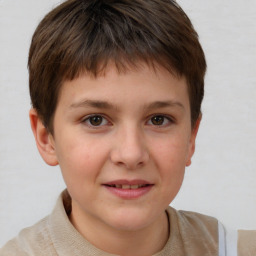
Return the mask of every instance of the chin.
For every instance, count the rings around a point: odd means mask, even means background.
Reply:
[[[152,212],[146,212],[141,209],[126,209],[124,208],[118,211],[117,211],[111,216],[111,220],[109,221],[113,224],[111,226],[121,231],[136,231],[145,228],[154,222],[154,220],[158,218],[153,216],[152,217]]]

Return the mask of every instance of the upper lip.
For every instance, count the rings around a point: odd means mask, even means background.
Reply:
[[[150,182],[145,180],[139,179],[130,180],[122,179],[118,179],[120,180],[115,180],[108,182],[107,182],[102,185],[154,185]]]

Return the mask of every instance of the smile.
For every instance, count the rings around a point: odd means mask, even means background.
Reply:
[[[120,184],[112,184],[110,185],[106,184],[106,186],[117,188],[122,189],[138,189],[144,187],[149,186],[149,184],[139,184],[135,185],[137,184],[133,185],[123,184],[124,185]]]
[[[141,180],[134,180],[130,181],[124,180],[120,180],[116,181],[112,181],[102,185],[112,194],[118,197],[119,198],[128,200],[131,199],[137,199],[149,193],[154,185],[147,181]]]

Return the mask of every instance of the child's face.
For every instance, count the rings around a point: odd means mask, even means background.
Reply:
[[[113,66],[109,66],[105,75],[94,78],[84,75],[72,81],[66,81],[62,88],[54,119],[54,138],[51,138],[52,147],[62,171],[69,192],[72,198],[72,218],[82,222],[90,221],[91,225],[95,224],[123,230],[135,230],[150,226],[163,216],[164,212],[179,190],[183,180],[185,166],[190,164],[190,160],[194,151],[196,129],[191,130],[190,108],[186,82],[185,78],[177,78],[161,68],[154,71],[145,65],[137,71],[128,71],[124,74],[118,74]],[[49,164],[53,163],[45,157]]]

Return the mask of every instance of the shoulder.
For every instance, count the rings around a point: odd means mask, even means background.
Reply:
[[[174,212],[177,218],[177,222],[178,222],[180,228],[190,232],[201,233],[205,235],[207,234],[211,236],[212,237],[218,237],[218,221],[216,218],[206,215],[195,212],[189,211],[178,211],[171,208],[172,209],[169,210]]]
[[[214,251],[218,247],[218,255],[229,256],[256,256],[256,230],[231,230],[223,226],[216,218],[205,215],[199,213],[186,211],[177,211],[172,209],[175,213],[177,217],[177,221],[182,235],[185,239],[194,243],[200,241],[206,244],[210,248]]]
[[[218,220],[212,217],[198,213],[194,212],[186,211],[179,211],[169,207],[167,210],[170,220],[170,228],[171,232],[176,238],[175,244],[179,243],[181,248],[183,248],[179,250],[183,251],[183,255],[191,255],[218,256]]]
[[[0,249],[0,256],[12,256],[16,255],[23,256],[33,255],[38,256],[49,255],[50,256],[56,255],[52,246],[48,246],[52,243],[50,236],[48,225],[48,216],[34,225],[30,227],[23,229],[16,238],[13,239],[6,243],[4,247]]]
[[[59,197],[55,206],[51,214],[32,226],[24,229],[20,232],[18,236],[6,243],[2,249],[0,249],[0,255],[3,256],[44,256],[58,256],[57,249],[58,249],[64,246],[63,241],[63,236],[69,233],[72,229],[71,225],[68,220],[66,209],[70,211],[71,203],[68,196],[67,191],[63,191]],[[70,238],[65,238],[68,240]]]

